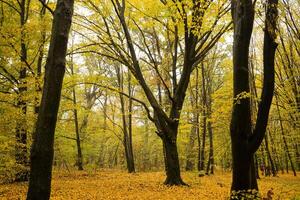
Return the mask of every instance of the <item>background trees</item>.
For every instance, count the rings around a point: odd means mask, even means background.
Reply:
[[[155,125],[157,129],[156,133],[162,139],[163,143],[165,167],[167,174],[166,184],[174,185],[184,184],[180,176],[180,171],[176,141],[178,132],[179,120],[190,78],[192,72],[205,57],[209,51],[222,35],[230,27],[230,23],[220,26],[219,24],[220,18],[226,14],[228,10],[228,4],[224,3],[208,2],[197,1],[192,4],[185,2],[171,2],[167,1],[159,2],[161,9],[160,13],[143,14],[148,11],[141,10],[134,5],[125,3],[125,1],[111,1],[111,5],[107,7],[98,7],[94,1],[89,1],[84,4],[101,19],[103,24],[104,28],[97,26],[93,19],[89,21],[82,15],[84,29],[88,26],[87,31],[94,35],[98,35],[97,39],[101,38],[99,43],[95,42],[89,42],[88,46],[99,46],[100,48],[97,53],[104,56],[125,66],[129,69],[143,91],[153,111],[152,113],[146,104],[144,104],[149,118]],[[150,70],[150,74],[157,77],[157,89],[152,88],[148,81],[145,78],[145,69]],[[210,23],[206,23],[203,18],[210,9],[215,9],[216,15],[212,17]],[[166,17],[166,22],[160,21],[159,16],[162,13],[175,15],[171,17]],[[145,20],[156,25],[158,27],[149,27]],[[156,29],[159,27],[166,30],[161,33]],[[117,24],[114,18],[120,20]],[[109,9],[115,10],[114,14]],[[192,12],[190,17],[187,13]],[[130,21],[126,21],[127,16]],[[128,13],[129,9],[133,12]],[[90,41],[95,39],[88,38]]]
[[[41,17],[45,15],[43,7],[39,4],[34,5],[29,1],[23,1],[1,1],[1,29],[0,33],[1,37],[1,87],[1,107],[3,120],[10,119],[8,123],[0,123],[7,125],[3,126],[3,136],[6,146],[5,151],[10,153],[4,155],[4,170],[4,174],[9,175],[9,179],[13,179],[17,181],[24,181],[28,179],[29,155],[29,147],[31,139],[32,128],[35,120],[35,114],[31,112],[33,103],[38,101],[39,94],[34,95],[35,87],[30,87],[39,81],[38,65],[43,61],[39,57],[44,50],[44,44],[46,39],[41,40],[41,35],[45,35],[48,31],[47,21],[49,16]],[[11,162],[7,155],[15,154],[15,162]],[[9,139],[7,143],[7,138],[13,137],[15,141]],[[5,170],[9,165],[11,172]],[[44,31],[35,32],[35,29]],[[11,147],[15,147],[14,151]]]

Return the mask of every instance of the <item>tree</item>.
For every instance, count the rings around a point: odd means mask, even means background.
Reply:
[[[68,37],[72,20],[74,3],[74,0],[58,0],[54,13],[50,45],[48,53],[48,56],[45,68],[46,68],[44,79],[43,93],[33,140],[30,158],[30,178],[27,199],[31,200],[40,199],[49,199],[51,188],[51,179],[53,156],[53,148],[55,128],[56,124],[61,92],[62,84],[65,71],[66,55],[67,51]]]
[[[180,168],[177,147],[177,139],[179,122],[191,74],[196,67],[204,58],[210,50],[224,33],[229,29],[231,24],[227,24],[219,25],[220,20],[228,12],[228,4],[222,2],[219,4],[212,1],[205,2],[200,0],[191,3],[181,2],[162,1],[159,5],[164,13],[167,12],[171,13],[175,17],[168,17],[167,23],[159,20],[159,16],[150,16],[146,14],[134,5],[121,0],[112,0],[112,8],[115,13],[107,14],[107,10],[97,7],[93,1],[89,0],[86,5],[101,17],[106,31],[104,31],[102,26],[97,25],[98,22],[89,21],[92,27],[87,30],[99,34],[100,42],[91,43],[90,45],[99,45],[100,49],[97,53],[110,59],[117,61],[128,68],[141,87],[150,106],[150,109],[144,104],[148,117],[155,125],[157,130],[156,133],[162,140],[164,148],[165,164],[167,177],[165,181],[166,185],[185,185],[180,176]],[[162,105],[156,96],[157,90],[153,88],[145,78],[145,74],[144,70],[148,68],[158,78],[164,94],[168,101],[167,105]],[[206,27],[203,18],[209,11],[211,7],[217,10],[211,18],[212,23]],[[157,35],[157,26],[149,30],[146,19],[150,19],[166,32]],[[137,16],[127,18],[132,9],[137,13],[142,13],[143,17]],[[142,58],[139,58],[137,48],[142,54]],[[163,36],[163,40],[157,39]],[[212,30],[216,30],[215,34]],[[163,76],[166,75],[167,79]]]
[[[125,156],[127,165],[127,169],[129,173],[131,173],[135,172],[135,168],[133,152],[132,141],[132,103],[133,105],[132,99],[133,89],[131,85],[131,75],[129,70],[128,75],[128,94],[129,96],[128,109],[126,109],[126,103],[124,95],[120,93],[119,95],[120,99],[121,108],[122,116],[122,123],[123,141],[122,141],[125,151]],[[124,78],[125,78],[123,69],[119,66],[116,66],[115,68],[117,76],[118,88],[120,92],[124,93],[124,85],[125,83]]]
[[[276,37],[276,26],[278,13],[277,8],[278,0],[268,0],[267,4],[265,24],[264,35],[263,62],[264,75],[262,92],[255,126],[253,130],[252,129],[249,89],[249,50],[250,40],[253,28],[255,1],[249,0],[232,1],[232,14],[234,25],[233,59],[234,93],[234,100],[232,116],[230,128],[232,147],[233,170],[232,191],[238,191],[238,199],[247,194],[248,189],[258,190],[255,172],[253,155],[259,147],[264,137],[268,121],[268,117],[274,90],[274,62],[277,45],[275,41]],[[234,192],[231,197],[234,197]]]
[[[26,167],[28,167],[27,141],[26,112],[27,114],[27,103],[24,96],[27,90],[26,82],[27,72],[27,46],[25,40],[25,26],[28,19],[29,11],[30,1],[23,0],[19,3],[20,7],[20,13],[19,11],[20,16],[21,36],[20,35],[21,40],[20,55],[21,62],[21,66],[19,71],[18,84],[18,91],[17,106],[20,110],[21,116],[17,123],[16,128],[16,163],[22,165],[25,169],[17,173],[16,177],[16,181],[28,181],[28,171]]]

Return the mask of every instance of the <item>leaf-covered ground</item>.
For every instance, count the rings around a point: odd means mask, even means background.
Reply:
[[[230,188],[231,176],[229,173],[207,176],[199,178],[196,173],[182,173],[184,179],[191,187],[167,187],[162,184],[165,177],[163,172],[153,172],[129,174],[125,172],[108,170],[103,171],[83,172],[72,171],[71,173],[64,171],[55,171],[52,186],[52,190],[51,199],[81,199],[86,200],[91,199],[154,199],[156,200],[161,199],[165,200],[180,199],[211,199],[209,200],[225,199],[228,197]],[[300,178],[289,175],[281,175],[278,177],[263,177],[259,182],[259,187],[263,196],[266,196],[267,191],[273,188],[274,195],[272,199],[300,199]],[[0,185],[0,199],[25,199],[27,187],[25,183],[9,184]]]

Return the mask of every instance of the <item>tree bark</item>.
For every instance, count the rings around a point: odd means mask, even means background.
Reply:
[[[164,184],[169,185],[186,185],[181,178],[180,172],[180,168],[178,154],[176,140],[171,140],[167,138],[163,138],[163,142],[165,147],[166,159],[167,164],[166,162],[167,169],[166,174],[167,176],[165,181]]]
[[[251,195],[248,190],[258,190],[255,172],[255,166],[253,156],[259,147],[264,137],[268,121],[269,112],[272,100],[274,89],[274,61],[277,44],[275,41],[276,37],[276,29],[278,12],[277,9],[278,0],[268,0],[267,5],[267,10],[265,23],[264,38],[263,60],[264,72],[263,87],[255,127],[252,132],[250,96],[249,79],[249,50],[250,40],[253,28],[254,16],[254,10],[255,4],[250,0],[237,0],[232,2],[232,13],[234,24],[233,64],[234,70],[233,76],[234,82],[234,102],[231,123],[230,127],[232,147],[233,169],[232,185],[231,190],[239,193],[236,194],[232,193],[231,198],[242,198],[246,195]]]
[[[51,38],[46,65],[43,92],[36,128],[33,139],[32,150],[31,148],[30,178],[27,196],[27,200],[46,200],[50,198],[51,188],[52,166],[54,149],[53,146],[55,129],[60,100],[62,84],[65,71],[66,55],[67,51],[68,37],[72,20],[74,1],[72,0],[58,0],[54,14]]]

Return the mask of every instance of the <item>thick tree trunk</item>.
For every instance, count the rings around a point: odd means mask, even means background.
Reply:
[[[166,159],[166,174],[167,176],[165,181],[164,184],[169,185],[186,185],[186,183],[184,183],[181,177],[180,170],[179,160],[178,155],[176,140],[174,141],[169,140],[171,139],[164,138],[163,141],[165,147]]]
[[[233,163],[233,170],[232,185],[231,190],[235,191],[239,191],[243,190],[245,191],[249,189],[258,189],[257,187],[255,169],[253,154],[249,153],[246,147],[247,145],[240,144],[240,142],[241,141],[232,141]],[[239,144],[235,144],[233,143],[238,142]]]
[[[237,0],[232,2],[232,13],[234,24],[233,64],[234,70],[234,102],[230,129],[231,135],[232,148],[233,168],[232,193],[231,197],[241,199],[246,196],[251,195],[247,189],[258,190],[255,172],[255,166],[253,156],[259,147],[264,137],[268,121],[268,118],[274,90],[274,62],[277,45],[275,41],[276,37],[276,22],[278,14],[277,7],[278,0],[268,0],[267,5],[267,10],[264,33],[264,58],[263,62],[264,66],[264,72],[263,87],[255,127],[252,131],[251,113],[249,92],[250,94],[249,81],[249,50],[250,40],[253,28],[254,16],[254,8],[255,4],[250,0]],[[236,195],[234,192],[238,192]]]
[[[68,37],[72,19],[74,0],[58,0],[54,14],[51,39],[46,66],[43,93],[35,132],[31,151],[30,176],[29,186],[27,196],[27,200],[46,200],[50,198],[51,187],[52,167],[54,148],[53,149],[54,140],[54,136],[61,93],[62,84],[65,71],[66,55],[67,51]]]

